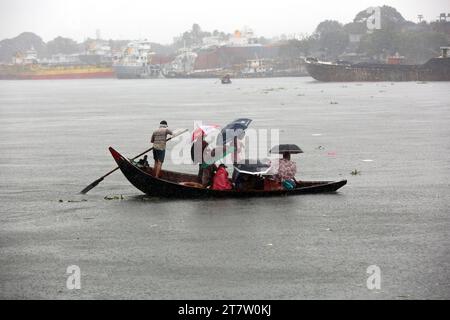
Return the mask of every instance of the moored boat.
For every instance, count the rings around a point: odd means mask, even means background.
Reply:
[[[17,52],[14,56],[11,64],[0,64],[0,80],[42,80],[65,79],[84,79],[107,78],[114,78],[114,72],[106,57],[99,55],[86,55],[74,54],[68,55],[58,54],[52,55],[52,59],[38,59],[37,53],[32,46],[31,49],[26,51],[25,53]]]
[[[400,81],[450,81],[450,56],[448,55],[449,47],[442,47],[442,56],[434,58],[421,65],[384,64],[380,63],[358,63],[354,64],[343,62],[338,63],[324,62],[318,60],[314,58],[307,58],[305,62],[307,70],[310,76],[319,81],[330,82],[370,81],[389,81],[393,82]]]
[[[161,64],[154,63],[153,58],[156,54],[151,49],[151,43],[146,40],[143,41],[134,41],[129,43],[123,52],[121,58],[113,66],[115,74],[118,79],[140,79],[161,78],[162,76]]]
[[[67,66],[52,66],[30,65],[21,66],[13,65],[0,65],[0,79],[9,80],[41,80],[64,79],[84,79],[107,78],[114,78],[114,73],[111,67],[105,66],[91,66],[87,65]]]
[[[223,198],[256,197],[279,196],[335,192],[346,184],[348,180],[334,181],[305,181],[297,182],[296,188],[289,190],[250,190],[246,191],[230,190],[214,190],[201,187],[199,183],[197,175],[176,172],[163,170],[160,178],[154,178],[151,167],[141,167],[132,161],[126,158],[111,147],[109,149],[118,166],[124,175],[132,185],[144,193],[151,196],[174,198]]]

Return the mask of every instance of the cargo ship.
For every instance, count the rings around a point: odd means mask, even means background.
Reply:
[[[164,77],[169,78],[190,78],[189,74],[193,72],[196,60],[197,60],[198,54],[187,48],[182,48],[172,61],[169,63],[167,63],[163,69],[163,73]]]
[[[322,62],[315,58],[306,58],[305,61],[307,70],[311,77],[319,81],[330,82],[375,81],[388,81],[392,82],[403,81],[450,81],[450,58],[449,53],[450,47],[441,47],[442,55],[436,58],[432,58],[422,65],[413,65],[373,63],[357,63],[353,64],[345,62],[338,62],[334,63],[328,62]]]
[[[73,55],[69,57],[65,57],[65,61],[60,61],[56,63],[47,61],[44,63],[39,61],[35,50],[32,48],[24,54],[19,52],[14,55],[12,64],[0,64],[0,79],[5,80],[34,80],[57,79],[79,79],[102,78],[114,78],[114,73],[112,67],[105,64],[90,64],[80,61],[79,55]],[[69,61],[66,59],[72,59]]]
[[[31,65],[0,65],[0,79],[5,80],[33,80],[56,79],[78,79],[101,78],[114,78],[114,73],[112,67],[92,66],[86,65],[72,66],[47,66],[36,64]]]
[[[273,66],[272,67],[273,62],[268,59],[248,59],[245,67],[241,69],[239,73],[238,72],[238,77],[247,78],[271,77],[273,77],[274,73]]]
[[[124,50],[119,60],[113,66],[115,74],[118,79],[141,79],[158,78],[162,77],[161,61],[154,62],[155,51],[154,53],[151,49],[151,43],[146,40],[141,41],[134,41],[129,43]]]

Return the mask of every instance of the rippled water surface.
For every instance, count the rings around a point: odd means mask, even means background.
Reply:
[[[320,83],[308,78],[275,78],[271,79],[235,79],[231,85],[222,85],[216,80],[126,80],[0,81],[0,298],[139,298],[150,299],[245,298],[277,299],[358,298],[381,299],[450,298],[450,220],[449,215],[450,83]],[[85,196],[76,195],[82,188],[115,166],[106,147],[113,146],[129,158],[148,148],[151,133],[162,118],[173,128],[190,128],[195,120],[223,124],[239,117],[248,117],[254,120],[250,127],[257,129],[280,128],[280,142],[298,144],[305,153],[296,156],[300,179],[348,179],[348,184],[336,194],[238,200],[169,200],[144,197],[117,171]],[[81,268],[82,289],[70,291],[66,287],[66,267],[74,264]],[[366,288],[367,268],[370,264],[380,266],[382,279],[381,289],[371,291]],[[195,165],[176,165],[169,160],[164,167],[180,171],[195,172]],[[361,174],[350,175],[356,168]]]

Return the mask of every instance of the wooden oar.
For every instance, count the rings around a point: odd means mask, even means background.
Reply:
[[[96,180],[86,187],[79,193],[81,194],[85,194],[95,187],[108,176],[120,168],[116,166],[116,168],[110,171]],[[166,142],[188,131],[188,129],[185,129],[175,134],[171,137],[166,140]],[[138,155],[132,158],[132,160],[134,160],[139,157],[153,150],[153,146]]]

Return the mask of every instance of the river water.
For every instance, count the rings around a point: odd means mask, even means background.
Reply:
[[[36,298],[76,299],[83,298],[194,299],[226,298],[247,299],[316,299],[320,298],[379,299],[450,298],[450,200],[449,187],[450,165],[450,83],[321,83],[307,78],[235,79],[231,85],[222,85],[214,79],[190,80],[125,80],[1,81],[0,87],[0,298]],[[305,153],[295,156],[301,180],[348,179],[348,184],[337,193],[278,198],[205,200],[170,200],[145,197],[117,171],[85,196],[76,193],[116,165],[106,147],[111,146],[130,158],[148,148],[151,133],[163,118],[171,128],[191,128],[194,121],[224,124],[240,117],[250,117],[254,129],[280,128],[280,142],[298,144]],[[66,268],[75,264],[81,269],[81,290],[68,290]],[[372,265],[379,266],[382,287],[369,290],[367,268]],[[163,167],[183,171],[196,172],[195,165],[176,165],[168,159]]]

